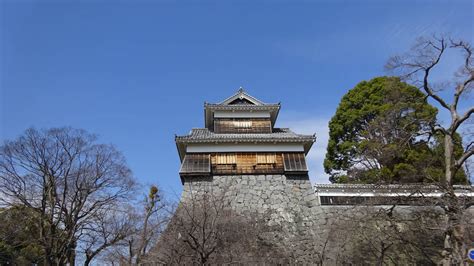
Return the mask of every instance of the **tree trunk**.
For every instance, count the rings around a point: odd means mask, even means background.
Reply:
[[[66,258],[65,258],[68,264],[68,265],[73,266],[75,265],[76,251],[76,239],[72,240],[70,244],[68,244],[68,247],[66,253]]]
[[[128,242],[129,255],[128,258],[128,265],[132,265],[133,255],[134,257],[133,244],[133,239]]]
[[[453,182],[455,172],[453,168],[453,149],[454,145],[452,135],[446,134],[444,139],[445,171],[444,179],[442,183],[445,189],[444,201],[445,199],[445,210],[447,217],[447,221],[444,244],[443,257],[443,265],[461,265],[464,258],[466,248],[464,242],[465,227],[462,222],[463,208],[457,197],[454,193]]]
[[[466,247],[464,241],[465,227],[462,221],[463,210],[459,208],[460,207],[455,205],[454,200],[450,199],[450,209],[447,213],[447,226],[445,234],[444,248],[443,253],[444,260],[443,261],[443,265],[465,265],[462,263],[466,255]]]
[[[141,262],[142,256],[144,256],[146,252],[146,242],[148,226],[148,221],[151,213],[149,212],[148,211],[145,217],[144,224],[144,225],[140,242],[140,245],[137,254],[136,260],[136,264],[138,264]]]
[[[51,260],[51,256],[48,254],[51,254],[47,252],[49,251],[45,251],[44,264],[46,266],[51,266],[53,265],[53,261]]]
[[[452,185],[453,175],[452,167],[453,163],[453,157],[452,159],[453,153],[453,140],[451,135],[447,133],[444,137],[444,145],[445,165],[445,174],[444,178],[443,183],[444,186],[449,189]]]
[[[87,256],[86,255],[86,260],[84,262],[84,266],[88,266],[90,263],[92,259],[91,257]]]

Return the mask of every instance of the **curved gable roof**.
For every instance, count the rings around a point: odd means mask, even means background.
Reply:
[[[227,98],[218,104],[219,105],[265,105],[265,103],[248,94],[241,86],[238,91],[233,95]]]

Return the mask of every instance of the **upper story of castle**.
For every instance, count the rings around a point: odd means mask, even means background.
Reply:
[[[176,136],[176,143],[182,165],[180,171],[180,176],[211,174],[270,174],[291,172],[296,173],[304,173],[308,171],[306,164],[305,156],[315,141],[315,135],[303,135],[295,133],[287,128],[276,128],[275,124],[281,107],[280,103],[273,104],[265,103],[249,94],[240,88],[235,94],[216,104],[204,103],[205,128],[193,128],[189,134],[184,136]]]
[[[205,123],[206,128],[215,133],[273,133],[275,124],[280,108],[280,103],[274,104],[265,103],[249,95],[241,87],[234,95],[217,104],[205,103],[204,107]]]

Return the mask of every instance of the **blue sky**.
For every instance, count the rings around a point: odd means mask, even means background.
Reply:
[[[418,36],[443,32],[473,42],[474,7],[471,1],[233,1],[54,1],[0,0],[0,140],[15,138],[29,127],[44,128],[66,126],[82,128],[99,135],[101,142],[112,143],[124,153],[131,168],[140,181],[147,184],[157,184],[169,194],[180,195],[181,185],[178,174],[179,160],[174,142],[174,134],[186,134],[193,127],[203,127],[203,101],[217,102],[229,96],[242,86],[252,95],[266,102],[283,102],[277,126],[290,127],[301,133],[318,133],[318,140],[308,158],[311,169],[310,175],[313,182],[328,182],[322,168],[327,138],[327,123],[335,111],[342,96],[360,81],[386,74],[383,67],[389,56],[406,51]]]

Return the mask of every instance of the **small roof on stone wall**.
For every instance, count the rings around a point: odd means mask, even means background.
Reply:
[[[435,184],[423,183],[412,183],[410,184],[318,184],[314,185],[315,191],[322,194],[328,194],[335,193],[341,196],[345,194],[373,192],[374,193],[394,193],[395,196],[401,193],[428,193],[439,192],[443,189]],[[474,186],[468,185],[453,185],[454,189],[458,192],[462,192],[466,195],[474,196]]]

